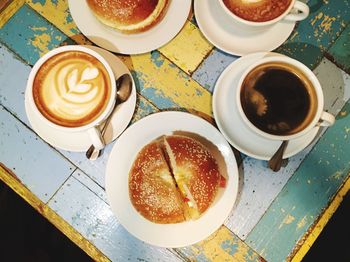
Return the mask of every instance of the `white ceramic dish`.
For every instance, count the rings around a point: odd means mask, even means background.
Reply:
[[[227,15],[220,5],[217,0],[194,0],[194,11],[196,20],[201,31],[208,40],[216,47],[230,54],[240,56],[254,52],[265,51],[271,51],[280,46],[289,37],[295,26],[295,22],[289,21],[281,21],[272,26],[256,29],[251,29],[245,26],[241,26],[235,23],[231,17]]]
[[[139,54],[148,52],[156,49],[164,45],[174,38],[180,30],[181,30],[187,19],[191,8],[191,1],[187,0],[172,0],[165,16],[158,24],[146,32],[134,34],[123,34],[103,24],[97,20],[90,10],[85,0],[68,0],[70,11],[73,19],[82,33],[93,42],[97,45],[113,52],[124,54]]]
[[[273,141],[260,136],[251,130],[243,121],[235,104],[236,96],[236,90],[240,78],[243,72],[253,63],[266,56],[279,55],[275,53],[264,52],[260,52],[247,55],[240,58],[231,63],[221,74],[216,83],[213,95],[213,113],[218,127],[229,143],[238,150],[247,155],[258,159],[269,160],[279,147],[282,141]],[[315,127],[304,136],[291,140],[288,144],[283,157],[287,158],[296,154],[302,150],[311,143],[319,131],[319,127]]]
[[[34,113],[26,97],[25,102],[25,108],[28,119],[35,132],[46,141],[53,146],[64,150],[82,152],[87,150],[91,144],[89,136],[86,132],[67,133],[51,127],[39,118]],[[113,113],[112,118],[106,131],[104,137],[105,143],[110,143],[123,132],[129,123],[133,115],[136,104],[136,88],[133,80],[132,94],[127,101],[117,106]],[[117,78],[126,72],[131,75],[128,69],[121,60],[111,53],[98,47],[90,46],[85,46],[94,50],[104,57],[110,65],[116,77]],[[26,89],[25,97],[29,96]]]
[[[178,112],[164,112],[153,114],[144,118],[130,126],[118,139],[114,145],[109,157],[106,170],[106,190],[108,199],[112,209],[118,220],[130,233],[141,240],[153,245],[164,247],[180,247],[190,245],[204,239],[217,230],[225,221],[234,205],[238,191],[238,170],[236,160],[230,146],[219,131],[206,121],[198,117],[188,113]],[[149,221],[139,214],[133,206],[129,197],[128,185],[129,171],[136,156],[143,146],[155,139],[165,134],[171,134],[175,131],[189,132],[200,136],[214,144],[219,151],[226,166],[227,174],[227,184],[225,188],[220,190],[219,196],[211,206],[198,220],[174,224],[157,224]]]

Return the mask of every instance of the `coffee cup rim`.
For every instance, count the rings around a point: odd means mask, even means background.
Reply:
[[[254,132],[264,138],[271,140],[276,140],[280,141],[287,140],[291,140],[302,136],[309,132],[313,128],[317,125],[323,111],[324,103],[324,97],[321,85],[315,74],[304,64],[297,60],[284,55],[280,55],[276,56],[266,57],[252,64],[244,70],[240,78],[237,86],[236,95],[236,105],[240,116],[244,123]],[[294,134],[288,135],[276,135],[268,133],[258,128],[248,119],[243,110],[240,97],[241,89],[243,82],[248,74],[256,67],[271,62],[280,62],[289,64],[296,67],[301,70],[310,81],[315,92],[317,97],[317,107],[316,112],[312,120],[304,129]]]
[[[61,130],[65,132],[80,132],[85,131],[91,128],[96,126],[104,121],[112,111],[113,108],[116,101],[116,89],[115,76],[113,71],[111,67],[104,57],[103,57],[97,52],[89,48],[82,45],[64,45],[51,50],[39,58],[32,68],[29,75],[27,83],[27,89],[29,101],[28,101],[31,109],[35,114],[38,117],[43,121],[49,126],[56,129]],[[105,68],[108,73],[110,81],[111,89],[111,94],[108,102],[103,112],[93,121],[85,125],[76,127],[72,127],[62,126],[52,122],[43,115],[38,109],[35,104],[33,96],[33,85],[34,79],[38,71],[43,64],[49,59],[55,55],[62,53],[68,51],[80,51],[88,54],[93,56],[101,62]]]
[[[254,27],[260,27],[269,26],[274,24],[280,21],[286,16],[287,16],[293,7],[296,0],[291,0],[290,4],[286,10],[281,14],[277,17],[271,20],[260,22],[252,21],[244,19],[235,14],[227,7],[223,1],[224,0],[218,0],[221,6],[225,12],[227,14],[236,21],[237,21],[243,24]]]

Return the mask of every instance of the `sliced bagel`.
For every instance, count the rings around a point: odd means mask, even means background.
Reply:
[[[170,0],[86,0],[88,5],[93,13],[99,21],[106,25],[116,29],[124,33],[134,33],[143,32],[149,29],[161,21],[165,14]]]
[[[176,187],[175,183],[163,154],[159,141],[154,141],[143,148],[138,154],[133,164],[129,174],[129,194],[132,204],[140,214],[150,221],[157,223],[177,223],[185,220],[184,213],[184,203],[182,198]]]
[[[173,135],[164,137],[164,142],[171,167],[173,175],[180,191],[187,203],[185,210],[185,215],[186,219],[197,219],[202,213],[206,211],[213,201],[220,185],[221,177],[216,160],[208,149],[198,141],[190,137],[177,135]]]

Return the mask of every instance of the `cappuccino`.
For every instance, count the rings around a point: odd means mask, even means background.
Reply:
[[[59,53],[51,57],[41,65],[36,74],[33,82],[32,93],[35,104],[37,108],[43,116],[51,122],[60,126],[67,127],[80,127],[89,124],[98,118],[105,110],[110,100],[111,94],[111,84],[108,72],[104,65],[95,57],[87,53],[80,51],[72,50]]]
[[[306,75],[300,70],[292,65],[280,62],[269,62],[260,65],[252,69],[246,76],[241,86],[240,99],[243,111],[250,122],[259,129],[269,134],[283,136],[293,135],[305,129],[313,120],[317,112],[318,105],[316,92],[312,84]]]
[[[282,15],[288,9],[291,4],[292,0],[222,0],[226,7],[235,15],[245,20],[255,22],[264,22],[272,20]]]

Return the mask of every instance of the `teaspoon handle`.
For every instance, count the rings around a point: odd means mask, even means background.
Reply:
[[[288,140],[284,140],[278,149],[268,162],[268,164],[269,168],[276,172],[280,170],[283,160],[283,154],[288,143]]]

